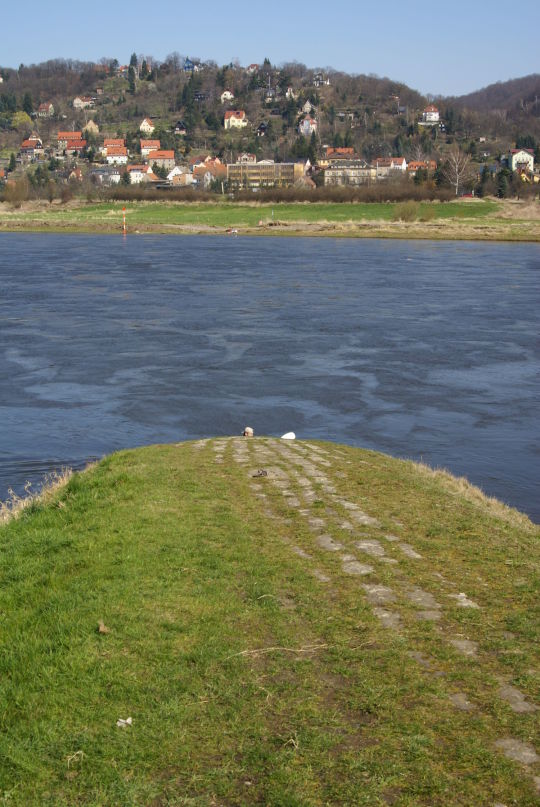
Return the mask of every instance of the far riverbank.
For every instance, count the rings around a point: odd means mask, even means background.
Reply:
[[[239,203],[230,201],[206,202],[176,202],[165,199],[158,202],[88,202],[76,200],[66,203],[28,202],[16,209],[4,203],[0,205],[0,231],[25,232],[48,232],[113,233],[122,231],[123,206],[126,210],[127,231],[132,233],[220,235],[228,231],[235,235],[263,235],[364,238],[538,242],[540,238],[540,202],[501,201],[472,199],[452,202],[360,203]]]

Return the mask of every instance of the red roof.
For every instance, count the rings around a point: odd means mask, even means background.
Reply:
[[[111,146],[107,148],[107,156],[127,156],[127,150],[125,146]]]
[[[66,150],[81,150],[85,148],[87,144],[87,141],[83,139],[75,139],[73,140],[69,140],[66,145]]]
[[[525,152],[533,156],[534,156],[534,150],[527,148],[523,148],[519,149],[512,149],[510,153],[515,154],[521,152]]]
[[[140,145],[141,149],[146,148],[156,149],[160,150],[160,140],[150,139],[140,139]]]
[[[83,136],[81,131],[59,131],[57,136],[57,140],[74,140],[79,139]]]
[[[104,147],[109,148],[107,147],[112,147],[117,146],[121,147],[125,146],[125,139],[121,138],[114,139],[112,138],[106,138],[104,141]]]
[[[160,159],[174,159],[174,150],[157,150],[151,151],[148,155],[148,160],[155,159],[153,160]]]
[[[244,110],[230,110],[226,112],[225,113],[225,120],[232,118],[237,118],[244,119],[246,114]]]
[[[42,148],[42,141],[37,138],[31,138],[24,140],[21,144],[21,149],[30,148]]]
[[[433,105],[429,105],[425,108],[424,112],[434,112],[438,113],[439,112],[438,108]]]

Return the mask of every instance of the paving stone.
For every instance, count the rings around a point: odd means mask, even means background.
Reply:
[[[324,534],[317,537],[317,541],[321,547],[330,551],[338,551],[343,549],[343,545],[335,540],[328,534]]]
[[[380,522],[375,518],[372,517],[361,511],[351,511],[350,518],[357,523],[364,525],[376,526],[380,526]]]
[[[432,665],[429,659],[425,655],[420,652],[416,651],[408,651],[409,657],[416,661],[418,664],[427,670],[432,670]]]
[[[385,555],[385,551],[383,547],[378,540],[373,539],[371,540],[364,540],[356,542],[355,546],[363,552],[370,555],[374,557],[381,557]]]
[[[395,600],[395,592],[390,588],[382,585],[374,584],[363,584],[363,588],[366,592],[366,597],[369,603],[376,605],[382,605]]]
[[[373,572],[373,567],[366,564],[363,564],[355,560],[353,561],[348,561],[343,563],[342,567],[344,572],[348,574],[355,575],[365,575],[369,574]]]
[[[476,642],[465,639],[451,639],[450,644],[454,646],[457,650],[466,656],[471,657],[475,656],[477,652],[478,646]]]
[[[428,610],[422,610],[415,613],[415,617],[417,620],[436,621],[441,620],[441,615],[440,611],[436,610],[426,609]]]
[[[515,761],[520,762],[526,765],[530,765],[539,761],[540,759],[533,746],[530,745],[513,738],[507,738],[499,740],[495,743],[495,747],[502,751],[506,757]]]
[[[318,569],[313,569],[312,573],[313,577],[315,577],[322,583],[329,583],[330,579],[327,574],[325,574]]]
[[[408,600],[416,605],[425,607],[429,609],[437,609],[441,607],[437,602],[432,594],[418,587],[413,587],[404,593]]]
[[[467,698],[464,693],[456,693],[451,695],[450,696],[450,700],[456,708],[462,711],[472,711],[476,708]]]
[[[538,707],[534,704],[527,701],[524,694],[518,689],[510,685],[506,684],[501,686],[498,692],[500,698],[506,701],[514,713],[530,713],[538,710]]]
[[[308,518],[308,522],[311,527],[318,529],[323,528],[326,524],[325,520],[321,518],[312,516]]]
[[[385,534],[384,537],[387,541],[392,542],[396,542],[400,541],[400,538],[399,537],[392,534]]]
[[[480,606],[476,603],[468,598],[465,593],[458,593],[460,594],[447,595],[456,601],[458,606],[460,607],[478,609]]]
[[[381,607],[375,607],[373,610],[375,614],[379,619],[382,622],[383,626],[392,629],[398,629],[401,623],[401,619],[399,615],[395,612],[389,611]]]
[[[294,545],[293,550],[293,551],[300,557],[304,559],[311,559],[312,556],[300,547]]]
[[[402,552],[408,557],[412,559],[420,559],[423,557],[413,549],[413,547],[406,543],[401,542],[398,545]]]

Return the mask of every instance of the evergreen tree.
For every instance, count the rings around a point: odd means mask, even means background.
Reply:
[[[134,68],[131,64],[128,71],[129,92],[133,95],[134,93],[135,95],[135,70]]]
[[[12,152],[10,156],[10,158],[8,168],[9,171],[12,172],[16,169],[16,158],[14,153]]]
[[[136,53],[132,53],[130,60],[129,66],[134,68],[138,67],[137,66],[138,61]]]
[[[33,113],[33,103],[31,95],[29,92],[26,92],[23,97],[22,106],[23,111],[30,115]]]

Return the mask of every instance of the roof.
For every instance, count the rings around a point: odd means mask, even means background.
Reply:
[[[107,150],[107,156],[127,156],[127,150],[125,146],[110,146]]]
[[[127,171],[139,171],[143,173],[147,173],[151,171],[150,167],[148,165],[144,164],[139,165],[137,164],[131,164],[133,165],[128,165],[126,168]]]
[[[534,150],[527,148],[522,148],[518,149],[511,149],[510,153],[514,154],[522,152],[525,152],[533,156],[535,154]]]
[[[174,150],[157,150],[149,152],[148,156],[148,160],[155,159],[174,159]]]
[[[140,139],[140,145],[141,149],[146,148],[159,149],[161,144],[159,139]]]
[[[439,112],[438,108],[433,105],[428,105],[424,110],[424,112]]]
[[[110,138],[105,138],[104,143],[104,147],[112,147],[117,146],[121,147],[125,146],[125,140],[122,138],[116,138],[118,139]]]
[[[152,126],[154,126],[154,125],[151,119],[147,117],[145,117],[142,122],[143,123],[147,123]]]
[[[42,148],[42,141],[37,138],[30,138],[25,140],[21,144],[21,149],[28,148]]]
[[[38,110],[44,110],[49,108],[54,105],[50,102],[44,102],[39,105]]]
[[[57,140],[63,140],[80,139],[82,136],[82,131],[59,131],[57,136]]]
[[[244,119],[246,114],[244,110],[230,110],[226,112],[225,113],[225,120],[232,118],[237,118]]]
[[[87,141],[83,139],[74,139],[68,141],[66,145],[66,150],[76,150],[83,149],[87,146]]]

